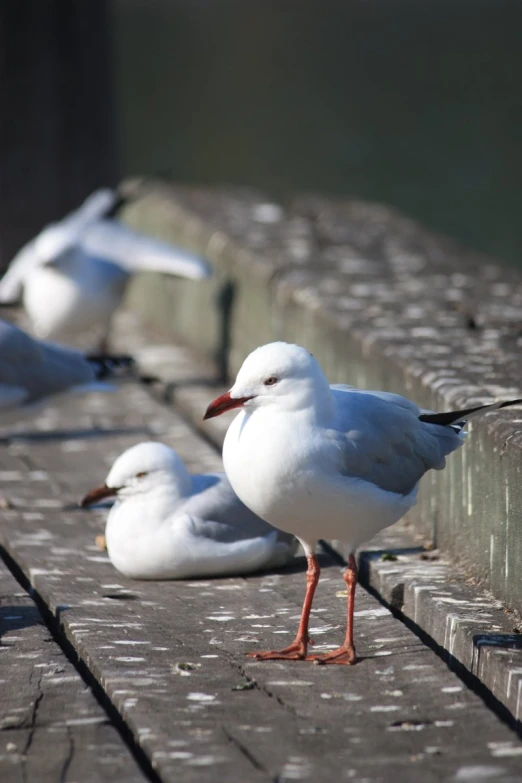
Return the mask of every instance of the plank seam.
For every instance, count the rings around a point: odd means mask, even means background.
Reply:
[[[78,653],[67,638],[58,619],[49,608],[37,589],[33,587],[17,563],[6,549],[0,544],[0,558],[16,580],[35,603],[39,611],[45,626],[68,660],[91,691],[125,744],[141,771],[150,783],[162,783],[161,779],[152,766],[152,763],[141,746],[137,742],[130,729],[98,681],[94,676],[83,659],[79,657]],[[36,701],[31,721],[33,727],[23,754],[29,749],[34,731],[34,722],[36,718],[38,704],[43,696],[43,692]],[[64,765],[63,775],[67,771]]]

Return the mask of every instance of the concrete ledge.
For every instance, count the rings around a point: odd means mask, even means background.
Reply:
[[[522,319],[522,280],[516,271],[498,266],[448,240],[429,233],[411,221],[382,206],[353,202],[335,203],[319,197],[299,197],[281,205],[250,191],[183,189],[157,185],[126,210],[126,219],[133,225],[206,254],[216,269],[215,279],[201,286],[150,275],[135,282],[128,301],[142,316],[219,363],[220,374],[234,374],[246,354],[259,344],[278,338],[304,343],[319,359],[332,382],[347,382],[368,388],[383,388],[412,396],[421,406],[443,410],[520,394],[520,323]],[[503,603],[515,608],[521,604],[522,592],[518,566],[522,559],[522,537],[519,533],[522,513],[522,415],[515,410],[490,414],[474,426],[466,447],[451,457],[446,471],[425,477],[418,505],[411,517],[416,529],[469,571]]]

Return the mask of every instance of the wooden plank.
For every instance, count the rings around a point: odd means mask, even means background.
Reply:
[[[12,783],[31,781],[46,783],[73,781],[77,783],[98,783],[102,781],[117,781],[133,783],[147,780],[104,710],[48,631],[35,604],[0,560],[0,779]]]
[[[243,658],[245,650],[283,644],[294,633],[304,588],[303,561],[284,573],[208,581],[151,583],[125,580],[93,545],[94,534],[100,531],[105,513],[68,510],[70,503],[103,478],[115,452],[144,438],[159,436],[178,450],[194,469],[216,467],[218,455],[174,413],[152,400],[145,390],[129,384],[113,395],[63,399],[48,406],[29,425],[35,429],[55,420],[63,429],[88,420],[106,431],[95,437],[14,441],[1,463],[4,471],[23,463],[38,481],[3,480],[4,491],[23,497],[27,488],[30,512],[20,507],[4,512],[3,543],[59,620],[61,627],[134,734],[164,781],[196,782],[307,779],[326,782],[334,776],[366,781],[468,779],[478,771],[505,783],[519,779],[522,772],[522,746],[517,738],[428,648],[364,590],[358,590],[356,640],[361,661],[355,668],[319,667],[304,663],[260,663]],[[341,637],[344,612],[343,583],[332,564],[326,561],[315,606],[313,632],[317,641],[335,645]],[[23,427],[22,414],[16,414],[13,427]],[[46,509],[45,501],[63,504]]]

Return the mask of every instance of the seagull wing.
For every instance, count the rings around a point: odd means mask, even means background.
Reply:
[[[0,383],[0,410],[10,409],[18,406],[27,401],[28,397],[27,391],[21,387],[12,386]]]
[[[96,380],[96,371],[82,353],[65,347],[44,343],[32,338],[19,328],[4,321],[0,321],[0,390],[12,389],[11,396],[4,394],[5,404],[13,405],[38,400],[72,387],[91,383]]]
[[[100,220],[87,227],[81,238],[81,247],[90,255],[109,260],[130,272],[147,271],[161,272],[193,279],[199,279],[211,276],[210,268],[205,261],[192,253],[134,231],[115,220]]]
[[[111,209],[115,202],[117,197],[115,193],[109,189],[100,189],[91,194],[79,208],[65,217],[60,222],[51,224],[46,227],[33,239],[25,245],[21,249],[14,257],[0,283],[0,302],[5,304],[17,301],[21,295],[24,281],[28,275],[35,267],[53,262],[65,251],[77,242],[81,234],[89,224],[99,219]]]
[[[242,503],[235,493],[224,473],[192,475],[192,495],[185,500],[180,510],[204,521],[206,525],[206,534],[218,541],[229,542],[254,538],[271,534],[276,529],[259,517]],[[287,534],[280,534],[292,539]]]
[[[211,559],[215,559],[217,569],[216,573],[232,572],[237,573],[282,566],[293,557],[297,544],[294,537],[275,528],[256,515],[239,500],[224,473],[197,475],[192,477],[192,495],[184,501],[178,510],[187,519],[191,520],[193,535],[198,537],[198,550],[207,560],[205,568],[207,573],[212,566]]]
[[[62,219],[61,224],[77,237],[81,231],[91,224],[103,218],[114,206],[118,199],[117,193],[109,188],[102,188],[97,190],[87,197],[80,207],[67,215]]]
[[[226,575],[251,572],[267,566],[273,557],[276,546],[277,532],[274,528],[268,534],[255,537],[237,537],[226,523],[204,519],[185,512],[176,514],[171,518],[174,531],[180,535],[176,546],[177,566],[176,578],[203,576]]]
[[[409,494],[427,470],[444,468],[445,456],[461,446],[465,435],[451,427],[425,422],[419,418],[423,412],[413,403],[400,395],[382,392],[368,392],[350,388],[340,389],[332,389],[337,406],[336,427],[327,433],[340,454],[341,471],[343,475],[368,481],[384,490],[404,495]]]

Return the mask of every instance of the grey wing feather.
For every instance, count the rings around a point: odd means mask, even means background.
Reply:
[[[96,380],[95,370],[79,351],[41,342],[32,338],[16,326],[0,320],[0,386],[23,389],[27,392],[24,402],[34,401],[74,386],[91,383]]]
[[[341,451],[342,471],[345,475],[362,479],[375,484],[382,489],[399,494],[409,494],[427,470],[444,468],[445,456],[463,444],[463,435],[450,428],[419,421],[420,410],[414,403],[399,395],[383,392],[364,391],[346,388],[332,390],[337,404],[337,418],[336,429],[330,435]]]
[[[0,382],[0,410],[3,410],[19,406],[26,402],[28,395],[26,390],[21,387],[6,385]]]
[[[256,538],[268,535],[276,529],[256,515],[242,503],[234,492],[225,474],[221,473],[193,476],[193,490],[194,494],[183,503],[177,512],[189,514],[192,518],[198,518],[198,528],[202,534],[211,539],[223,543],[227,543]],[[278,540],[291,544],[293,537],[278,530]]]
[[[118,199],[116,192],[108,188],[100,188],[88,196],[79,208],[65,216],[62,222],[77,231],[100,219],[113,208]]]
[[[99,189],[89,196],[79,208],[67,215],[58,223],[51,224],[43,229],[38,235],[21,248],[11,261],[7,270],[0,282],[0,302],[5,303],[15,302],[20,298],[25,278],[34,268],[51,262],[69,247],[77,242],[82,231],[86,229],[88,225],[102,217],[114,204],[117,198],[115,193],[109,189]]]
[[[332,390],[345,391],[356,389],[354,386],[346,384],[331,384],[330,387]]]

